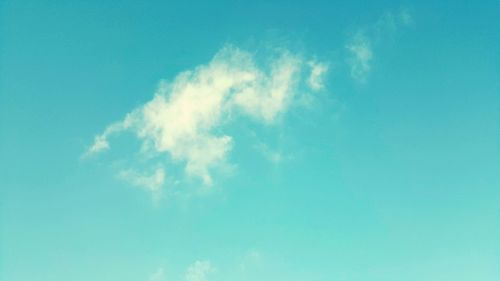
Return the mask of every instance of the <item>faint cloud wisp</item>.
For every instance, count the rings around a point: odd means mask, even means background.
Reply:
[[[351,78],[360,83],[365,83],[372,68],[372,62],[374,58],[374,47],[382,41],[384,37],[391,36],[402,26],[407,26],[413,24],[413,19],[410,13],[407,9],[403,9],[396,13],[390,12],[384,13],[376,22],[367,28],[357,30],[348,41],[345,47],[349,54],[347,61],[350,71]]]
[[[190,266],[189,266],[186,272],[185,276],[185,280],[188,281],[208,281],[208,275],[214,272],[215,272],[215,268],[213,267],[209,261],[197,261]]]

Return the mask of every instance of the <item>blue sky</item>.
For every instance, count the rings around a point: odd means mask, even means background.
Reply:
[[[500,80],[498,1],[341,1],[24,1],[0,1],[0,281],[116,280],[125,281],[269,281],[395,281],[496,280],[500,279],[500,193],[498,123]]]

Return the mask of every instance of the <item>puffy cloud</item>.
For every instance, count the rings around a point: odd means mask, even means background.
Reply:
[[[102,134],[95,137],[94,144],[86,151],[85,156],[97,153],[110,148],[109,137],[124,131],[132,131],[142,142],[142,151],[159,155],[168,155],[173,162],[183,164],[185,173],[189,176],[200,178],[208,187],[213,183],[211,170],[227,162],[227,156],[233,145],[233,138],[222,131],[223,126],[241,116],[247,116],[265,124],[272,124],[284,114],[297,97],[306,94],[299,90],[307,83],[313,90],[323,87],[321,77],[327,70],[326,64],[320,62],[310,63],[308,68],[302,57],[287,51],[273,53],[263,59],[264,63],[258,64],[255,55],[232,46],[228,46],[220,50],[209,63],[181,73],[172,81],[162,81],[152,100],[130,112],[123,120],[107,127]],[[128,172],[123,176],[134,184],[144,186],[151,190],[156,190],[163,184],[164,172],[158,170],[153,176],[147,177]]]
[[[209,279],[207,279],[209,274],[215,272],[215,268],[213,267],[209,261],[197,261],[190,266],[189,266],[186,272],[185,276],[185,280],[188,281],[206,281]]]
[[[270,73],[266,74],[258,70],[254,72],[256,79],[243,87],[235,93],[233,100],[235,105],[251,116],[267,123],[272,123],[280,113],[286,109],[295,95],[301,69],[303,67],[302,62],[299,57],[286,53],[279,58],[271,63],[271,68]]]

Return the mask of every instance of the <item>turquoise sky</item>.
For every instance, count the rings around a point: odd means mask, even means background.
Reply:
[[[28,1],[0,0],[0,281],[379,281],[500,281],[500,172],[498,134],[500,79],[500,2],[496,1],[172,1]]]

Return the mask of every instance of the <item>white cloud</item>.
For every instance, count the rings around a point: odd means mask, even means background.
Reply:
[[[134,170],[130,169],[120,171],[118,175],[119,178],[130,183],[131,184],[145,189],[151,192],[154,201],[157,201],[161,195],[161,187],[165,180],[165,172],[163,168],[159,167],[153,173],[149,175],[140,173]]]
[[[189,266],[186,272],[185,276],[185,280],[188,281],[206,281],[209,279],[207,279],[209,274],[215,272],[215,268],[213,267],[209,261],[197,261],[190,266]]]
[[[281,57],[270,63],[271,67],[270,73],[264,73],[256,69],[255,74],[256,79],[236,92],[233,100],[235,105],[251,116],[267,123],[272,123],[280,113],[286,109],[296,94],[296,89],[301,69],[303,67],[302,62],[299,57],[287,53],[283,53]]]
[[[122,121],[113,124],[106,128],[103,133],[95,137],[94,144],[86,151],[85,156],[97,153],[110,148],[109,137],[124,131],[132,131],[142,142],[142,151],[159,155],[168,155],[171,160],[184,165],[184,171],[188,176],[200,178],[207,187],[213,183],[212,170],[224,164],[233,145],[233,138],[222,131],[223,126],[241,115],[246,115],[265,124],[272,124],[284,114],[297,97],[306,94],[299,91],[301,87],[307,83],[314,89],[323,87],[321,76],[327,71],[326,64],[317,62],[310,66],[309,80],[306,82],[308,72],[301,56],[285,51],[264,58],[264,64],[257,64],[256,59],[252,54],[234,47],[228,46],[219,51],[209,63],[181,73],[172,82],[162,81],[152,100],[129,113]],[[163,172],[152,178],[134,175],[125,175],[135,185],[143,185],[152,190],[156,190],[163,182]]]
[[[311,72],[307,82],[310,88],[314,90],[320,90],[324,88],[324,76],[328,70],[328,66],[327,64],[315,61],[310,61],[308,64],[311,69]]]
[[[403,9],[396,13],[390,12],[384,13],[376,22],[367,28],[361,29],[355,32],[353,36],[348,41],[345,47],[349,53],[348,63],[350,68],[350,73],[352,78],[362,83],[366,82],[372,67],[371,65],[374,57],[374,47],[380,43],[384,39],[390,38],[402,26],[412,25],[413,21],[412,15],[407,9]]]
[[[351,56],[348,61],[350,66],[350,70],[351,76],[355,79],[360,82],[365,82],[367,78],[369,72],[371,68],[371,62],[373,58],[373,52],[371,46],[370,40],[366,37],[359,33],[358,35],[353,38],[351,42],[347,44],[346,48],[350,52]]]
[[[166,278],[164,270],[162,267],[160,267],[150,276],[149,281],[166,281]]]
[[[109,149],[110,146],[108,140],[109,136],[117,133],[127,129],[131,126],[132,120],[132,115],[127,115],[123,121],[114,123],[108,126],[102,134],[95,136],[93,145],[84,153],[83,157],[87,157],[105,150]]]

